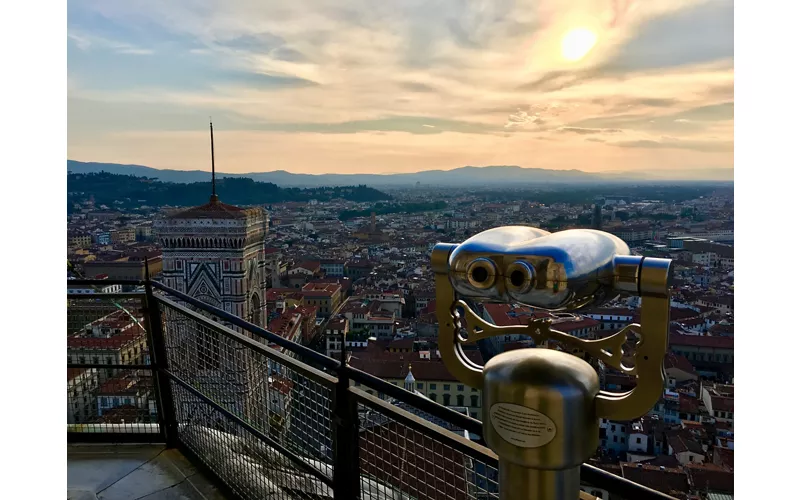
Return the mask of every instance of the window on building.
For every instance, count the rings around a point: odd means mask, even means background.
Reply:
[[[639,437],[636,438],[636,443],[639,444],[641,444],[641,438]]]
[[[444,394],[443,397],[443,404],[446,406],[450,406],[450,400],[451,396],[448,394]]]
[[[692,459],[695,458],[691,455],[689,455],[689,461],[691,462],[695,461]]]
[[[79,358],[79,364],[85,364],[85,357],[81,356]]]
[[[422,390],[424,388],[424,384],[422,383],[417,383],[417,388],[418,390]]]
[[[614,431],[616,431],[616,425],[611,424],[613,425],[611,425],[611,429],[612,433]]]
[[[479,399],[477,395],[472,395],[471,398],[471,406],[474,407],[478,407],[479,405]]]
[[[443,388],[445,391],[449,391],[450,389],[450,384],[444,384]]]
[[[99,357],[95,356],[92,359],[92,363],[95,364],[99,364]]]
[[[435,390],[437,389],[437,385],[438,384],[432,383],[430,384],[429,385],[431,390]]]
[[[464,385],[459,384],[457,387],[457,389],[460,393],[461,392],[464,390]]]
[[[614,435],[616,436],[613,436],[613,442],[617,443],[618,441],[618,436]]]
[[[429,396],[430,399],[435,402],[437,401],[437,395],[435,393],[431,393]]]
[[[464,406],[464,396],[462,395],[457,395],[457,406],[462,407],[460,406]]]
[[[109,365],[113,364],[113,358],[111,357],[106,357],[106,364]]]

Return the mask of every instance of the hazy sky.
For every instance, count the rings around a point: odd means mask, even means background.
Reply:
[[[224,172],[283,170],[310,173],[385,173],[454,168],[466,165],[500,165],[596,171],[733,167],[733,0],[656,0],[379,0],[71,0],[68,4],[68,157],[75,160],[142,164],[158,168],[209,169],[208,118],[214,116],[217,169]]]

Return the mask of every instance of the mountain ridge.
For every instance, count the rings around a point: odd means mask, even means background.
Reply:
[[[691,178],[668,178],[664,176],[677,171],[673,170],[654,171],[650,173],[629,172],[604,174],[592,173],[575,169],[558,170],[512,165],[494,165],[490,166],[466,166],[448,170],[429,170],[412,173],[378,174],[299,174],[281,170],[237,174],[217,173],[219,178],[249,178],[259,182],[268,182],[284,187],[309,187],[365,185],[387,187],[399,187],[419,185],[432,186],[517,186],[523,184],[594,183],[633,182],[704,182],[733,182],[733,169],[715,168],[678,171],[693,174]],[[67,171],[74,173],[106,172],[116,174],[153,178],[165,182],[188,183],[209,181],[210,172],[202,170],[188,170],[158,169],[142,165],[76,161],[67,159]]]

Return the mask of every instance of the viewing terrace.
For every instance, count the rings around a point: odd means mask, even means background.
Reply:
[[[498,499],[497,456],[482,443],[482,422],[282,337],[154,281],[113,281],[126,289],[144,286],[146,291],[68,296],[68,461],[70,498],[139,499],[157,500],[170,498],[313,499]],[[671,497],[585,463],[581,468],[582,498],[622,499],[665,499]],[[103,324],[103,317],[113,321],[124,342],[101,341],[90,325]],[[69,280],[71,285],[106,286],[112,281]],[[386,397],[382,400],[365,392],[369,389]]]

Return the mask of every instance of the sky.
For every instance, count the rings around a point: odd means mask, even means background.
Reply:
[[[734,65],[733,1],[715,0],[299,0],[272,2],[259,0],[71,0],[68,4],[68,158],[83,161],[126,163],[182,170],[210,169],[209,116],[214,121],[216,167],[220,172],[394,173],[473,166],[502,165],[597,172],[650,171],[692,172],[703,168],[733,168]]]

